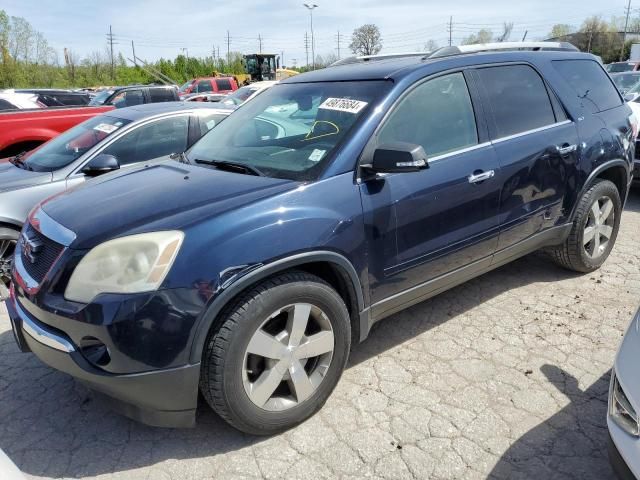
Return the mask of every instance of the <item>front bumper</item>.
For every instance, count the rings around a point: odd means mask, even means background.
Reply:
[[[114,374],[101,369],[89,363],[80,350],[66,334],[40,322],[24,310],[12,287],[10,298],[6,303],[16,340],[21,350],[33,352],[38,358],[48,365],[72,376],[100,394],[113,409],[133,419],[149,425],[167,427],[189,427],[194,425],[200,369],[200,365],[188,365],[180,367],[125,374]]]

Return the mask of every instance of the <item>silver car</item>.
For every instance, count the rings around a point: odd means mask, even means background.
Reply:
[[[636,314],[625,335],[617,354],[611,376],[608,406],[607,424],[609,433],[609,456],[611,463],[619,478],[640,478],[640,384],[637,373],[637,368],[640,361],[640,309]]]
[[[231,113],[231,111],[216,109],[214,104],[174,102],[149,104],[114,110],[90,119],[47,142],[34,151],[5,160],[0,160],[0,300],[6,298],[13,254],[20,230],[31,209],[41,201],[96,176],[121,168],[126,168],[154,159],[166,158],[170,154],[183,152],[205,133]]]

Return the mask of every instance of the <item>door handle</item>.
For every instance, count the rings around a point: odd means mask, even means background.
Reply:
[[[565,144],[561,147],[562,146],[556,146],[556,149],[558,153],[562,156],[567,155],[576,151],[577,149],[577,145],[575,144],[571,145],[567,144]]]
[[[491,178],[495,176],[495,171],[493,170],[489,170],[489,171],[471,174],[468,178],[469,183],[473,184],[482,182]]]

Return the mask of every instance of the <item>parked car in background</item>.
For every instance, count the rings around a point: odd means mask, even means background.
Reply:
[[[0,284],[0,290],[7,294],[8,276],[16,241],[29,211],[41,200],[82,183],[90,178],[176,153],[181,153],[212,128],[229,115],[230,111],[214,109],[212,104],[192,104],[181,102],[167,102],[114,110],[92,118],[60,135],[29,153],[0,162]]]
[[[20,153],[29,151],[81,122],[97,115],[113,109],[112,105],[99,107],[41,108],[28,111],[10,111],[0,112],[0,158],[6,158]],[[12,94],[16,95],[32,95],[30,94]]]
[[[196,93],[230,93],[238,89],[238,85],[235,78],[230,76],[224,77],[199,77],[189,81],[182,85],[179,90],[179,94],[181,98],[189,94]]]
[[[616,85],[620,92],[624,95],[640,81],[640,71],[634,72],[618,73],[612,74],[611,77]]]
[[[93,106],[104,105],[112,105],[117,108],[121,108],[150,103],[171,102],[180,100],[176,86],[156,85],[135,85],[133,86],[127,86],[115,87],[99,92],[88,104]]]
[[[609,436],[609,459],[620,480],[640,478],[640,384],[637,373],[637,368],[640,361],[640,309],[635,315],[628,328],[617,353],[611,375],[608,405],[607,423]]]
[[[188,94],[181,97],[182,101],[197,102],[213,102],[211,103],[219,102],[227,98],[228,94],[214,93],[196,93],[194,94]]]
[[[33,211],[16,247],[12,289],[7,306],[19,347],[103,393],[116,409],[142,422],[173,427],[194,425],[199,389],[210,406],[234,427],[252,434],[275,434],[298,424],[320,410],[341,377],[353,342],[364,340],[375,322],[542,247],[559,265],[576,272],[594,272],[604,263],[614,245],[631,178],[637,121],[597,59],[563,43],[517,42],[440,49],[428,58],[410,57],[327,68],[286,79],[242,106],[185,152],[183,164],[164,163],[110,175],[45,201]]]
[[[75,92],[70,90],[52,89],[17,89],[14,91],[21,93],[30,93],[38,96],[38,100],[47,106],[81,106],[88,105],[91,97],[88,93],[82,92]]]
[[[259,81],[240,88],[221,101],[221,104],[232,108],[236,108],[245,102],[253,98],[279,82],[277,81]]]
[[[13,110],[36,109],[46,108],[46,105],[38,100],[38,96],[33,94],[25,93],[18,93],[11,91],[2,91],[0,94],[0,112]]]
[[[606,69],[610,74],[627,72],[631,72],[640,70],[640,62],[628,61],[630,62],[617,62],[611,63],[606,65]]]

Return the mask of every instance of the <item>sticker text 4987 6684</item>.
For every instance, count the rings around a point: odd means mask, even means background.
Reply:
[[[333,98],[329,97],[318,107],[322,109],[346,112],[355,114],[359,113],[362,109],[366,107],[368,103],[363,101],[356,100],[343,98]]]

